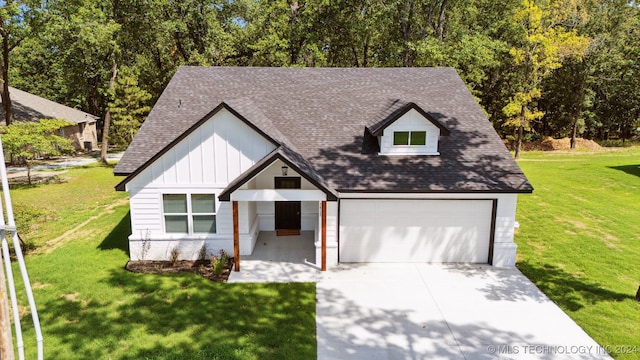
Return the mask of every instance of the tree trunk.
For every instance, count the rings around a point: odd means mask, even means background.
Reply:
[[[443,42],[445,35],[445,22],[446,6],[447,0],[443,0],[441,4],[440,11],[438,19],[438,25],[437,29],[438,39]]]
[[[639,302],[640,302],[640,286],[639,286],[635,296],[635,300]]]
[[[2,39],[2,65],[1,69],[2,73],[2,83],[3,81],[0,97],[1,95],[2,104],[5,116],[5,121],[6,125],[10,125],[14,121],[14,117],[12,105],[9,90],[9,77],[8,73],[9,69],[9,55],[10,51],[9,42],[9,35],[3,30],[1,31]]]
[[[111,118],[110,110],[107,108],[104,121],[102,138],[101,151],[100,162],[107,165],[107,155],[109,139],[109,134]],[[112,91],[115,86],[115,81],[117,76],[118,70],[118,66],[116,60],[116,55],[113,49],[110,55],[112,62],[111,77],[109,83],[109,90]]]
[[[572,130],[570,142],[570,149],[575,149],[577,141],[576,141],[579,118],[583,110],[584,94],[584,87],[585,79],[581,78],[577,89],[578,95],[577,99],[572,116]]]
[[[521,108],[520,120],[520,124],[518,128],[517,140],[516,144],[515,155],[515,159],[519,159],[520,157],[522,145],[523,136],[525,119],[526,111],[526,107],[524,104]]]
[[[402,58],[402,67],[412,67],[413,63],[413,55],[409,45],[412,39],[412,25],[414,13],[414,3],[410,1],[408,8],[402,8],[400,4],[398,11],[399,24],[402,36],[403,43]]]

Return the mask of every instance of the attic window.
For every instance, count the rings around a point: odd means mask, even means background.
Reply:
[[[426,145],[426,131],[395,131],[393,137],[393,146],[422,146]]]

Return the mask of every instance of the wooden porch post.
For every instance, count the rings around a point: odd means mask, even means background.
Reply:
[[[240,260],[239,237],[239,233],[238,210],[238,202],[233,200],[232,204],[233,226],[233,230],[234,252],[234,271],[240,271]]]
[[[326,234],[326,224],[327,214],[326,201],[322,201],[321,204],[322,219],[321,222],[321,271],[326,271],[327,266],[326,265],[327,261],[326,260],[326,247],[327,243]]]

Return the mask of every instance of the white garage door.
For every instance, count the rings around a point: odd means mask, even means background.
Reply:
[[[340,262],[455,262],[488,263],[491,230],[491,218],[493,202],[489,200],[342,200],[340,204]]]

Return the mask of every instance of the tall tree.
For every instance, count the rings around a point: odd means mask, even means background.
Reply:
[[[37,4],[29,4],[23,1],[5,0],[0,4],[0,31],[1,49],[0,80],[3,84],[0,88],[0,97],[2,101],[3,109],[5,116],[5,121],[7,125],[12,123],[14,119],[13,109],[9,89],[9,84],[10,54],[31,32],[30,23],[35,22],[37,11]]]
[[[516,160],[520,157],[524,132],[530,129],[531,122],[541,118],[544,114],[536,108],[536,102],[542,95],[541,83],[553,70],[560,67],[564,58],[570,56],[581,57],[588,45],[588,39],[578,35],[575,29],[567,29],[562,22],[568,14],[564,11],[568,4],[555,0],[523,0],[520,7],[513,15],[513,19],[521,35],[516,38],[510,52],[515,68],[519,74],[519,79],[509,103],[503,108],[504,113],[511,118],[510,124],[515,126],[517,130],[517,139],[515,155]]]
[[[113,139],[115,143],[127,146],[133,139],[144,120],[151,109],[148,102],[151,98],[151,94],[138,86],[137,75],[129,68],[123,67],[114,88],[113,99],[109,104],[109,111],[112,116]]]

